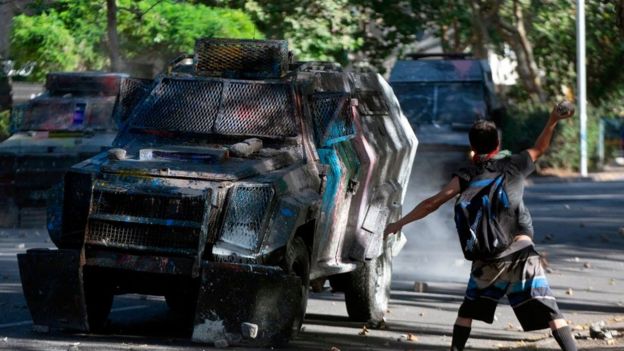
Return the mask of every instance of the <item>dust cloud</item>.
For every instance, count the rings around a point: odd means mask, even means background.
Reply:
[[[425,218],[403,227],[403,231],[407,238],[407,243],[400,254],[393,260],[393,285],[404,287],[412,286],[416,282],[466,282],[470,269],[470,263],[464,259],[458,239],[453,218],[453,212],[454,200],[453,199]],[[416,158],[403,208],[404,215],[410,211],[421,201],[437,193],[451,178],[452,172],[467,159],[463,153],[417,152]]]

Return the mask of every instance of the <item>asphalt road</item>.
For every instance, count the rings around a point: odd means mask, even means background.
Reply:
[[[619,231],[624,225],[624,182],[539,182],[527,188],[527,201],[534,220],[538,250],[546,255],[549,265],[549,280],[563,312],[574,328],[582,335],[587,334],[587,323],[603,320],[608,329],[624,331],[624,233]],[[362,332],[362,326],[347,319],[342,294],[328,291],[311,295],[303,331],[286,349],[301,350],[331,350],[332,346],[340,350],[448,350],[452,323],[462,297],[468,266],[459,255],[458,243],[448,230],[449,221],[443,216],[405,228],[409,238],[408,245],[395,262],[393,289],[386,329]],[[26,249],[51,245],[44,230],[0,230],[0,350],[207,350],[210,346],[193,344],[187,341],[191,331],[170,314],[162,298],[134,295],[116,297],[107,332],[100,335],[80,335],[59,333],[41,334],[33,332],[28,310],[23,299],[15,254]],[[547,331],[525,333],[521,332],[510,308],[503,303],[498,309],[496,321],[491,325],[475,323],[468,350],[538,350],[558,349]],[[609,340],[578,340],[582,350],[624,350],[624,338]]]

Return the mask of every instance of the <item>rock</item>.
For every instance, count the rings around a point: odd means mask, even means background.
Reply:
[[[247,322],[245,322],[241,324],[241,333],[245,339],[246,338],[254,339],[257,337],[258,331],[258,325],[256,324],[251,323]]]
[[[589,335],[587,333],[577,332],[578,333],[574,333],[574,338],[578,340],[585,340],[589,338]]]
[[[227,348],[229,345],[228,341],[224,339],[219,339],[214,342],[214,346],[217,348]]]

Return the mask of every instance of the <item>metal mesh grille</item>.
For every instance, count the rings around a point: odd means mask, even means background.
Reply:
[[[277,78],[283,76],[286,72],[288,64],[288,47],[286,41],[278,40],[243,40],[201,39],[196,42],[195,53],[195,68],[197,74],[219,77],[236,78]]]
[[[264,224],[265,215],[268,211],[268,207],[273,196],[273,189],[268,186],[263,187],[238,187],[233,189],[230,195],[226,211],[221,240],[235,245],[241,247],[252,250],[256,249],[262,236],[260,235]]]
[[[265,83],[237,82],[228,84],[223,98],[223,111],[219,115],[215,124],[215,130],[216,134],[235,135],[280,136],[297,136],[297,130],[294,117],[291,86],[287,83]]]
[[[124,78],[121,83],[119,97],[116,113],[121,122],[127,120],[134,107],[149,94],[149,88],[151,84],[150,80],[137,79],[133,78]]]
[[[202,224],[204,213],[204,197],[173,197],[153,195],[104,192],[95,190],[93,197],[93,202],[92,214],[107,214],[151,218],[190,221]]]
[[[311,107],[316,134],[317,143],[323,144],[332,139],[338,138],[350,135],[354,133],[351,115],[350,106],[347,102],[347,95],[340,93],[323,93],[319,94],[314,94],[311,98]]]
[[[221,81],[200,79],[181,79],[163,78],[146,99],[137,107],[135,115],[131,123],[131,127],[136,128],[170,131],[189,132],[204,134],[211,133],[219,108],[223,85]]]
[[[87,227],[87,243],[110,247],[130,248],[137,249],[160,249],[164,251],[174,251],[178,250],[191,251],[196,251],[198,247],[200,230],[196,228],[177,227],[121,222],[94,220],[89,220]]]

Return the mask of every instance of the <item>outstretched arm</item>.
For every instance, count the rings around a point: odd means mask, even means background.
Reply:
[[[546,152],[550,145],[555,128],[558,122],[563,119],[570,118],[574,113],[574,109],[570,110],[567,114],[559,114],[557,111],[557,107],[554,107],[550,114],[550,117],[544,128],[542,132],[537,139],[533,147],[527,150],[532,160],[535,161]]]
[[[417,220],[422,219],[439,208],[443,204],[460,192],[460,185],[458,177],[454,177],[440,192],[433,196],[424,200],[421,202],[405,216],[396,222],[388,224],[388,225],[384,232],[384,236],[400,231],[403,226]]]

